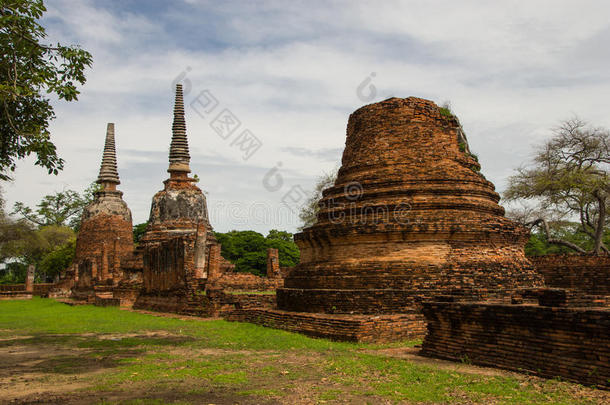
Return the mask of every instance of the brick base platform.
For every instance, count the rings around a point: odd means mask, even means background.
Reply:
[[[300,333],[311,336],[341,341],[364,342],[392,342],[410,339],[421,338],[425,333],[425,326],[423,316],[415,311],[409,313],[386,315],[356,315],[334,314],[319,314],[299,312],[292,312],[270,309],[244,309],[234,311],[224,317],[228,321],[248,322],[268,327]]]
[[[428,332],[422,346],[422,354],[429,356],[458,361],[469,361],[475,364],[498,367],[521,372],[527,372],[546,377],[559,377],[584,384],[610,388],[610,310],[540,306],[532,305],[493,305],[478,303],[424,303],[424,312],[428,326]]]
[[[33,295],[32,293],[23,291],[0,291],[0,300],[27,300],[32,299]]]

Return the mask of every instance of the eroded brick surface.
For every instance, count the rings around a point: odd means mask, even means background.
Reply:
[[[531,259],[537,271],[543,275],[546,285],[550,287],[573,289],[589,295],[610,295],[610,256],[570,255],[548,255],[540,257],[533,257]]]

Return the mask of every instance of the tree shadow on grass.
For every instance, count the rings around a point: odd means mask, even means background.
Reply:
[[[116,367],[123,363],[126,359],[131,359],[142,355],[150,349],[156,347],[184,345],[192,341],[192,337],[174,336],[161,336],[147,335],[122,337],[118,335],[57,335],[41,334],[32,336],[18,337],[8,340],[0,341],[0,362],[3,366],[0,372],[0,379],[35,373],[71,374],[83,374]]]

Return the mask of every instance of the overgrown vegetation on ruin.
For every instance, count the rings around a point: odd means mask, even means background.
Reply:
[[[44,298],[30,301],[0,302],[0,352],[11,353],[3,365],[7,373],[0,377],[0,395],[7,398],[27,399],[26,384],[39,384],[41,393],[35,397],[58,403],[78,400],[101,404],[128,403],[199,403],[203,400],[213,403],[235,402],[244,403],[290,402],[295,403],[375,403],[403,401],[429,403],[538,403],[573,404],[602,403],[608,400],[606,393],[555,380],[546,380],[489,369],[481,369],[465,364],[454,364],[403,355],[415,342],[386,345],[339,343],[246,324],[171,318],[89,306],[71,307]],[[35,366],[26,366],[30,356],[36,356]],[[28,370],[32,367],[38,372],[33,376]]]

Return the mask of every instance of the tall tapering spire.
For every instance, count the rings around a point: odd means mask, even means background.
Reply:
[[[117,168],[115,142],[114,123],[107,123],[107,129],[105,143],[101,165],[97,181],[98,184],[104,184],[111,183],[115,185],[120,183]]]
[[[174,112],[174,116],[172,128],[172,137],[169,155],[169,172],[190,172],[189,164],[190,160],[188,142],[186,132],[186,128],[183,97],[182,84],[176,84],[176,90]]]

